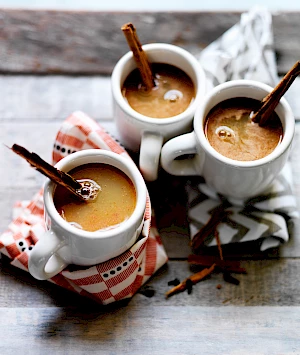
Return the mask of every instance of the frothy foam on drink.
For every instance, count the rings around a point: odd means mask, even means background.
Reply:
[[[214,107],[207,115],[204,128],[206,136],[211,146],[222,155],[235,160],[244,161],[258,160],[271,153],[281,142],[283,134],[283,130],[281,122],[279,118],[275,113],[269,125],[260,128],[259,123],[254,123],[250,117],[251,112],[255,110],[257,106],[260,102],[256,100],[248,98],[234,98],[222,102]]]

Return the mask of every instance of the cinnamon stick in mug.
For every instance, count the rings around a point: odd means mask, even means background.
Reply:
[[[146,55],[142,48],[142,46],[137,35],[135,27],[132,23],[126,23],[121,28],[126,38],[128,44],[133,54],[135,61],[140,73],[143,83],[147,90],[151,90],[155,85],[155,84],[151,69]]]
[[[294,65],[288,72],[274,89],[274,90],[267,95],[262,101],[262,104],[258,111],[253,114],[251,118],[253,122],[257,123],[261,126],[265,126],[271,118],[273,113],[281,98],[284,95],[296,78],[300,73],[300,61],[297,61]]]
[[[67,189],[75,195],[81,200],[83,200],[82,196],[76,191],[82,188],[80,183],[74,179],[68,174],[64,172],[57,169],[45,161],[39,156],[36,153],[30,152],[25,148],[17,144],[13,144],[13,145],[10,149],[15,153],[25,159],[31,166],[57,184],[61,185]]]

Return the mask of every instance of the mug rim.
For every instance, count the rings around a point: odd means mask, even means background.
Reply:
[[[175,53],[183,57],[186,61],[194,69],[197,87],[195,98],[192,103],[188,106],[186,110],[176,116],[161,118],[146,116],[136,111],[127,103],[122,94],[121,89],[121,84],[120,82],[124,65],[133,59],[133,55],[132,51],[129,51],[121,57],[115,66],[112,73],[111,81],[113,96],[116,101],[123,111],[137,121],[155,125],[168,125],[186,119],[194,114],[201,99],[204,96],[206,88],[206,79],[204,70],[199,62],[193,54],[178,46],[165,43],[150,43],[142,46],[143,50],[150,53],[156,50],[164,50]],[[194,84],[195,86],[194,80],[191,78]]]
[[[249,161],[240,161],[229,158],[216,151],[210,144],[204,132],[204,122],[209,111],[205,113],[206,109],[211,99],[221,93],[221,91],[233,88],[257,88],[265,92],[263,97],[273,90],[272,86],[253,80],[241,79],[239,80],[233,80],[220,84],[214,88],[205,96],[201,105],[199,105],[195,113],[194,120],[194,127],[195,135],[201,148],[208,154],[227,165],[244,168],[248,168],[255,167],[267,164],[281,156],[289,147],[293,139],[295,127],[295,121],[293,113],[290,106],[284,97],[282,97],[274,112],[278,111],[278,105],[284,110],[285,120],[285,128],[282,140],[271,153],[260,159]],[[211,109],[224,100],[220,100],[210,108]],[[245,95],[236,95],[233,97],[245,97]],[[282,123],[280,115],[278,114],[278,115]],[[252,98],[250,94],[249,98]]]
[[[67,232],[80,238],[104,239],[108,238],[117,237],[122,233],[143,221],[147,202],[147,191],[145,183],[141,175],[134,162],[114,152],[102,149],[87,149],[73,153],[61,159],[55,166],[57,168],[64,171],[65,166],[84,157],[103,156],[108,157],[115,161],[117,161],[128,168],[133,178],[128,176],[135,186],[136,194],[136,205],[134,210],[128,219],[108,229],[98,230],[92,232],[77,228],[73,226],[62,218],[55,207],[53,199],[56,184],[50,180],[45,183],[44,192],[44,199],[45,211],[56,224]],[[115,167],[122,171],[127,175],[123,170],[118,167]],[[75,167],[83,165],[84,164],[79,164]],[[65,169],[69,171],[73,169]]]

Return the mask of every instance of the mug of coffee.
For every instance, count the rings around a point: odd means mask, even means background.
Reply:
[[[169,174],[189,176],[195,175],[203,176],[207,184],[220,194],[237,199],[245,199],[262,193],[270,184],[282,169],[287,160],[294,134],[295,122],[292,111],[286,100],[282,98],[276,108],[269,125],[261,127],[251,121],[251,112],[255,112],[265,96],[272,91],[272,87],[259,82],[248,80],[238,80],[220,84],[207,94],[201,105],[197,108],[194,119],[194,131],[190,133],[176,137],[167,142],[162,148],[161,161],[162,166]]]
[[[174,136],[191,131],[193,118],[196,108],[204,97],[205,91],[205,75],[201,66],[194,56],[182,48],[169,44],[155,43],[142,46],[150,64],[156,85],[150,92],[146,92],[141,85],[141,80],[131,51],[126,54],[118,61],[113,71],[111,80],[114,106],[114,117],[122,144],[131,151],[140,153],[139,162],[140,171],[146,180],[153,181],[157,179],[162,144]]]
[[[145,183],[136,165],[129,159],[110,151],[95,149],[89,149],[74,153],[64,158],[56,164],[57,168],[68,173],[77,180],[82,179],[90,179],[96,182],[100,187],[100,191],[96,199],[91,201],[80,201],[73,197],[68,190],[49,181],[45,183],[44,194],[45,218],[47,230],[31,251],[29,259],[29,271],[35,278],[43,280],[53,277],[69,264],[73,264],[87,266],[106,261],[121,254],[132,246],[139,236],[143,226],[147,195]]]

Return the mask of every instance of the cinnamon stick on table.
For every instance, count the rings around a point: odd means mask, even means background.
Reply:
[[[237,285],[241,282],[230,274],[229,270],[224,269],[223,272],[223,277],[224,281]],[[220,239],[219,234],[219,233],[216,228],[215,231],[215,236],[218,248],[219,256],[221,261],[224,261],[222,248]]]
[[[173,287],[173,288],[166,292],[165,296],[167,298],[177,293],[185,291],[188,287],[193,285],[201,281],[205,278],[209,276],[214,270],[216,266],[216,264],[212,264],[209,268],[206,268],[197,273],[194,274],[190,276],[179,284]]]
[[[56,183],[63,186],[79,198],[80,200],[85,201],[81,195],[77,190],[81,189],[82,185],[76,180],[68,174],[55,168],[55,167],[46,162],[35,153],[31,153],[25,148],[17,144],[13,144],[13,145],[10,149],[17,154],[26,160],[31,166],[35,168],[41,173]]]
[[[218,225],[229,216],[232,212],[225,209],[228,207],[227,202],[218,206],[213,212],[209,220],[195,235],[192,240],[191,244],[192,248],[195,253],[199,252],[199,251],[203,245],[205,240],[210,237],[215,235],[215,231]]]
[[[209,267],[213,264],[216,264],[216,268],[230,272],[234,273],[245,274],[247,273],[246,269],[241,267],[240,262],[241,261],[235,260],[221,260],[220,257],[207,255],[201,254],[203,255],[200,255],[192,254],[188,256],[188,263],[193,265],[197,265],[205,267]]]
[[[142,81],[147,91],[151,90],[155,85],[153,76],[146,54],[143,50],[140,42],[137,35],[136,30],[132,23],[126,23],[121,28],[126,38],[128,44],[130,48],[133,53],[134,58],[142,79]]]
[[[252,121],[262,126],[266,125],[272,114],[279,102],[281,98],[286,92],[289,88],[295,79],[300,73],[300,61],[297,61],[294,65],[283,78],[279,83],[262,101],[262,105],[258,111],[252,115]]]

